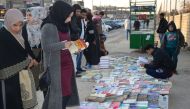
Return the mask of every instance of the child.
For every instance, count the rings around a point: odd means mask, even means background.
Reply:
[[[165,33],[164,41],[163,43],[163,47],[169,55],[171,58],[174,64],[175,70],[177,69],[178,56],[180,52],[180,48],[183,46],[185,41],[184,42],[184,37],[180,30],[177,30],[175,23],[172,20],[168,25],[168,32]],[[177,74],[177,70],[176,72],[173,72]]]

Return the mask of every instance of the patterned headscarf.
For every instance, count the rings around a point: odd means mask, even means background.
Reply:
[[[36,21],[40,19],[41,20],[45,18],[46,18],[47,14],[47,10],[43,7],[39,7],[41,6],[37,7],[32,7],[27,10],[27,11],[31,12],[32,18],[32,19]]]
[[[41,28],[40,30],[41,26],[42,20],[43,19],[45,18],[47,14],[46,12],[47,12],[45,8],[43,7],[31,7],[33,8],[29,8],[28,11],[31,13],[32,17],[32,21],[33,19],[32,23],[28,23],[27,26],[28,39],[31,47],[39,47],[41,40]]]

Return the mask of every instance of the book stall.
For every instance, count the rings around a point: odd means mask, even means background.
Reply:
[[[133,49],[140,49],[144,48],[147,44],[154,44],[154,39],[156,27],[156,11],[157,1],[155,0],[149,0],[145,1],[139,0],[130,0],[130,28],[131,32],[130,33],[130,48]],[[138,22],[140,23],[137,25],[141,26],[137,29],[134,29],[135,22],[139,21]]]
[[[168,109],[168,103],[170,91],[172,87],[172,83],[168,80],[160,80],[153,78],[145,73],[145,69],[139,66],[140,63],[147,63],[148,61],[146,58],[142,57],[137,58],[125,56],[126,57],[104,57],[101,61],[100,67],[95,70],[91,70],[86,73],[86,74],[82,76],[82,80],[85,81],[91,81],[96,83],[93,88],[90,95],[87,95],[86,100],[87,101],[81,102],[80,109]]]

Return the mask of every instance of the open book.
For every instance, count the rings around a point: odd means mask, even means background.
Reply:
[[[149,63],[148,59],[147,59],[144,57],[139,57],[137,61],[137,65],[146,64],[148,64]]]
[[[79,39],[75,41],[70,42],[72,43],[72,44],[69,49],[70,53],[73,54],[78,52],[81,51],[85,50],[87,47],[88,49],[89,43],[84,41],[85,40]]]

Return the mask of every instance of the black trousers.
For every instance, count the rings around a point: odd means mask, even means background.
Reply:
[[[16,75],[6,80],[4,80],[5,89],[5,93],[7,93],[3,96],[5,96],[5,100],[6,99],[4,102],[3,100],[2,83],[0,80],[0,109],[4,109],[3,105],[5,105],[2,103],[5,103],[6,100],[6,107],[6,109],[23,109],[21,97],[21,93],[19,79],[19,74],[16,74]]]
[[[165,70],[161,69],[147,69],[146,72],[147,74],[155,78],[162,79],[166,79],[171,77],[172,76],[172,72],[170,71]]]
[[[65,96],[63,97],[62,98],[62,109],[66,109],[67,104],[70,98],[70,96]]]

